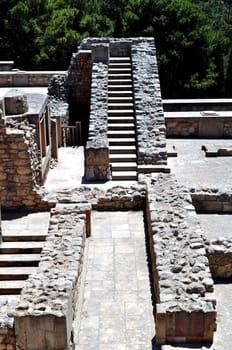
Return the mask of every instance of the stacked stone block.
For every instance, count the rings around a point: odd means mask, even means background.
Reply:
[[[147,219],[150,243],[150,249],[152,260],[153,282],[156,300],[156,331],[157,341],[161,343],[168,341],[178,342],[195,341],[212,341],[216,323],[215,297],[213,291],[213,283],[205,248],[205,242],[189,192],[178,184],[174,177],[170,175],[161,175],[157,176],[153,175],[145,177],[147,184]]]
[[[43,349],[56,350],[71,349],[72,343],[72,324],[74,317],[75,309],[77,305],[82,264],[82,259],[84,250],[86,233],[90,229],[89,206],[67,205],[61,204],[51,211],[51,216],[47,239],[41,254],[41,260],[37,272],[30,276],[25,285],[21,293],[21,297],[14,313],[17,349],[30,350],[39,350]]]
[[[155,47],[154,42],[148,40],[147,42],[143,42],[132,45],[131,52],[133,78],[135,109],[136,132],[137,140],[137,159],[139,165],[167,165],[167,160],[166,139],[165,132],[166,130],[159,81]]]
[[[33,126],[23,122],[11,127],[6,127],[3,120],[1,120],[0,131],[0,193],[2,206],[7,207],[19,207],[24,206],[28,207],[43,206],[42,197],[39,192],[40,178],[40,169],[41,163],[39,159],[39,154],[36,139],[36,132]]]
[[[69,114],[71,124],[77,121],[81,121],[82,125],[83,137],[84,141],[86,141],[88,134],[88,129],[89,121],[88,121],[90,109],[91,83],[92,58],[90,50],[83,50],[79,49],[77,53],[73,54],[70,65],[68,71],[67,86],[68,92]]]
[[[108,126],[107,127],[108,107],[107,101],[108,95],[108,66],[102,63],[93,63],[92,72],[91,99],[91,104],[88,139],[86,146],[85,163],[85,176],[87,180],[111,180],[111,170],[109,156],[109,144],[107,136],[107,132]]]

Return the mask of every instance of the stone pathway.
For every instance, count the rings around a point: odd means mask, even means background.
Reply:
[[[86,275],[84,283],[84,300],[81,314],[80,329],[77,339],[77,349],[82,350],[141,350],[152,349],[152,340],[154,336],[154,325],[149,276],[147,261],[143,216],[143,212],[100,212],[92,211],[92,236],[88,240],[88,255],[86,265]]]

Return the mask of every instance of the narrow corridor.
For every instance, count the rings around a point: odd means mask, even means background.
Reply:
[[[82,350],[131,350],[140,350],[152,349],[152,340],[154,336],[154,324],[147,259],[143,215],[143,211],[115,212],[102,212],[92,211],[92,235],[88,240],[86,271],[84,286],[84,300],[81,313],[80,328],[77,341],[77,349]]]

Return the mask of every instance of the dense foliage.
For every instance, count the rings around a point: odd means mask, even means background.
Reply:
[[[111,36],[118,37],[141,36],[155,36],[162,92],[163,97],[232,97],[232,0],[89,0],[0,0],[0,60],[14,60],[17,67],[29,69],[67,68],[72,53],[83,38],[89,36]]]

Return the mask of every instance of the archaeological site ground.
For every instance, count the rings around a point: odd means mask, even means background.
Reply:
[[[0,273],[0,350],[184,350],[188,349],[231,350],[232,346],[232,185],[232,99],[162,100],[154,38],[89,38],[83,40],[72,57],[67,71],[23,71],[13,68],[13,62],[0,61],[0,188],[1,210]]]

